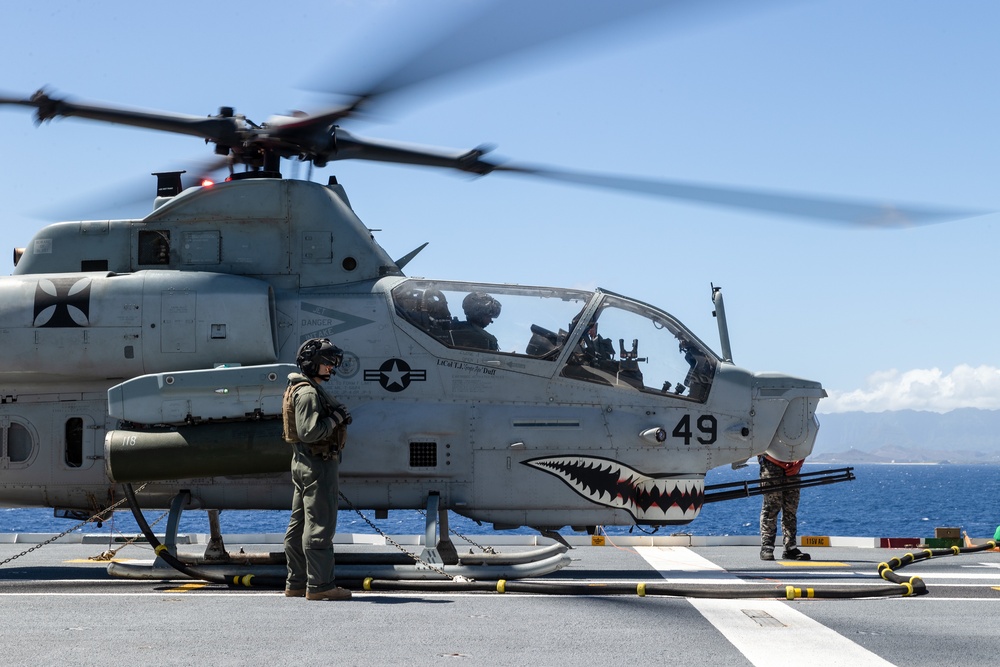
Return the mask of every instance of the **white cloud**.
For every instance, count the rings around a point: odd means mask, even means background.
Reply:
[[[909,409],[943,413],[958,408],[1000,409],[1000,367],[959,365],[947,374],[937,368],[902,371],[894,370],[880,371],[868,376],[866,388],[843,392],[830,390],[830,396],[820,402],[819,411],[829,413],[852,411],[874,412]]]

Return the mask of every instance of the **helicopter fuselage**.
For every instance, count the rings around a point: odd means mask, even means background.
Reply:
[[[430,492],[439,494],[442,508],[502,527],[526,525],[537,527],[687,523],[697,516],[703,501],[705,472],[767,452],[783,461],[806,458],[817,435],[816,404],[825,394],[819,383],[776,374],[755,374],[725,361],[666,311],[612,292],[407,278],[354,213],[341,186],[261,177],[234,181],[158,199],[153,212],[141,220],[66,222],[43,228],[23,251],[12,276],[0,279],[0,426],[0,504],[88,511],[108,506],[117,497],[116,482],[144,480],[143,505],[165,507],[182,489],[190,494],[190,508],[286,509],[291,499],[287,446],[280,440],[280,398],[300,344],[311,337],[329,338],[345,351],[345,363],[326,387],[349,407],[354,418],[341,468],[342,491],[358,509],[422,509]],[[496,304],[487,324],[470,314],[483,294]]]

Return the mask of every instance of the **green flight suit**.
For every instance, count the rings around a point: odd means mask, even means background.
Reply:
[[[294,489],[291,515],[284,542],[287,565],[286,588],[292,590],[306,589],[312,594],[336,588],[333,538],[336,530],[339,502],[339,448],[343,441],[344,428],[330,409],[341,405],[322,390],[314,381],[299,373],[291,373],[288,377],[294,414],[294,431],[297,441],[290,443],[293,449],[291,468]]]

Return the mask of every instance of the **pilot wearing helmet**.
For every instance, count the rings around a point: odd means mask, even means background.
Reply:
[[[294,488],[291,515],[284,542],[287,565],[285,597],[304,597],[309,600],[345,600],[351,597],[350,591],[336,586],[334,575],[334,554],[332,544],[336,528],[339,505],[339,468],[340,454],[346,442],[346,427],[353,419],[342,404],[323,390],[320,384],[329,380],[343,361],[343,351],[326,339],[309,339],[300,346],[296,360],[301,372],[289,374],[283,401],[284,440],[292,446],[291,474]]]
[[[450,332],[453,345],[493,351],[499,350],[497,338],[485,330],[501,313],[501,303],[487,293],[476,291],[468,294],[463,301],[463,308],[467,321],[454,323]]]

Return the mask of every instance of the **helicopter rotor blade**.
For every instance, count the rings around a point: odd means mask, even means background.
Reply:
[[[43,219],[97,218],[101,217],[145,214],[155,195],[153,179],[148,175],[144,175],[113,184],[90,192],[82,198],[76,198],[72,202],[64,201],[50,202],[33,211],[33,215]],[[192,159],[170,168],[160,170],[183,172],[182,180],[185,187],[202,184],[204,180],[216,181],[220,180],[218,172],[229,167],[229,157],[218,157],[211,159]]]
[[[467,151],[454,151],[358,137],[336,127],[335,151],[327,155],[330,160],[359,159],[444,168],[480,175],[497,172],[543,179],[568,184],[651,196],[818,221],[872,227],[899,227],[948,221],[984,215],[986,211],[914,205],[900,205],[856,199],[801,195],[661,179],[653,179],[583,172],[547,167],[494,162],[482,159],[493,147],[483,146]]]
[[[0,94],[0,104],[32,106],[29,100],[25,98],[12,96],[5,94]]]
[[[335,151],[327,156],[331,160],[356,159],[446,168],[482,175],[492,172],[498,165],[481,159],[493,147],[483,146],[467,151],[448,151],[444,149],[359,137],[340,128],[336,128]]]
[[[367,64],[363,75],[355,81],[337,79],[345,70],[341,67],[334,68],[338,75],[304,82],[300,87],[318,92],[366,99],[369,107],[391,95],[408,91],[454,75],[476,71],[518,55],[539,50],[583,36],[591,37],[631,22],[638,22],[658,13],[658,37],[666,30],[687,31],[701,23],[721,23],[742,15],[785,3],[788,0],[762,0],[753,4],[732,0],[716,0],[700,2],[664,2],[660,0],[627,0],[611,3],[604,0],[582,0],[571,5],[523,0],[504,0],[479,3],[458,22],[444,28],[437,22],[413,31],[422,37],[408,43],[402,41],[392,52],[384,53],[384,43],[380,53],[367,54],[363,51],[371,42],[359,45],[363,52],[352,50],[351,57]]]
[[[279,133],[293,134],[313,131],[317,129],[329,128],[338,121],[352,115],[367,102],[367,97],[359,96],[351,104],[336,107],[312,114],[304,114],[292,121],[283,121],[275,130]]]
[[[700,203],[723,207],[808,219],[815,221],[873,227],[900,227],[949,221],[985,215],[989,211],[982,211],[915,205],[900,205],[849,198],[837,198],[807,195],[796,195],[760,190],[665,180],[618,176],[522,165],[501,164],[493,166],[495,171],[517,174],[570,184]]]
[[[58,117],[72,116],[104,122],[195,136],[223,145],[234,145],[240,141],[238,119],[230,117],[203,117],[166,112],[148,111],[105,105],[81,104],[54,97],[40,89],[27,99],[1,97],[0,103],[35,107],[36,122],[40,123]]]
[[[360,97],[351,104],[296,118],[284,118],[270,126],[259,127],[240,115],[235,115],[231,109],[223,109],[218,116],[203,117],[177,113],[143,110],[104,104],[78,103],[55,97],[40,89],[28,98],[0,95],[0,104],[20,105],[34,108],[37,124],[59,117],[77,117],[101,122],[199,137],[224,149],[232,149],[237,161],[252,160],[256,149],[263,148],[273,151],[282,157],[311,156],[319,155],[328,150],[335,122],[355,112],[364,99]]]
[[[75,116],[105,122],[196,136],[240,152],[244,142],[252,155],[254,145],[269,148],[284,157],[302,156],[320,167],[332,160],[357,159],[444,168],[482,175],[497,171],[577,185],[822,221],[868,226],[894,227],[947,221],[983,215],[988,212],[913,205],[902,206],[852,199],[797,195],[684,182],[582,172],[546,167],[491,162],[482,158],[493,148],[484,145],[465,152],[359,137],[335,125],[336,121],[350,115],[367,102],[369,97],[358,97],[353,104],[298,118],[285,119],[271,127],[250,128],[242,117],[227,116],[201,117],[171,113],[144,111],[104,105],[82,104],[55,98],[40,90],[29,98],[0,95],[0,103],[35,107],[39,122],[60,116]]]

